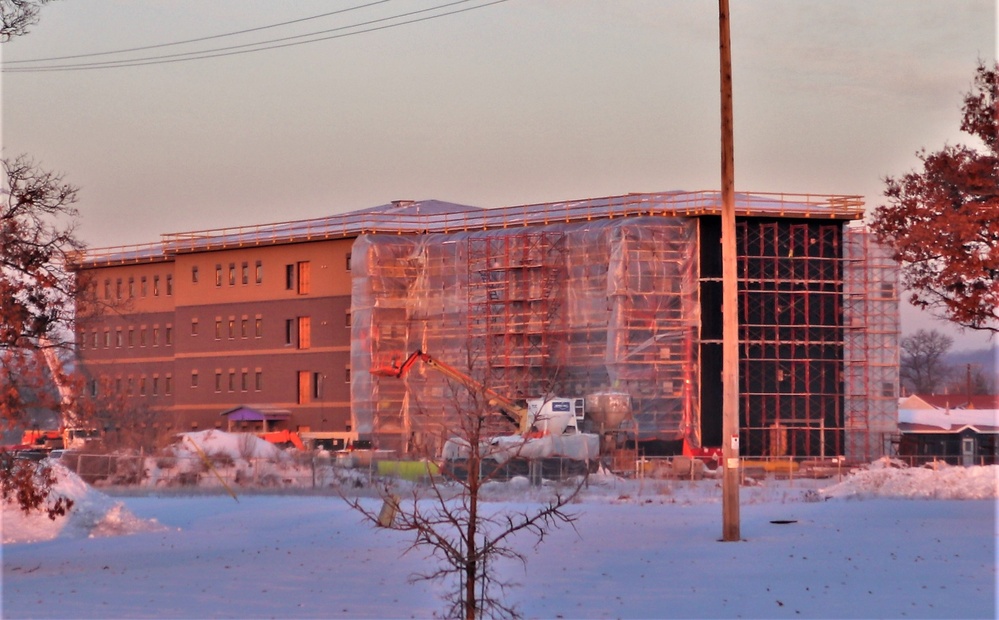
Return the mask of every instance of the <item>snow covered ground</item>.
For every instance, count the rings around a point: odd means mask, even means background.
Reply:
[[[881,463],[838,480],[767,480],[741,489],[741,542],[718,543],[722,528],[718,481],[641,481],[596,477],[572,510],[579,516],[576,529],[560,528],[536,548],[522,541],[528,565],[502,564],[497,568],[520,584],[506,596],[528,618],[996,618],[996,503],[999,467],[892,468]],[[442,610],[435,584],[407,582],[427,561],[420,551],[402,555],[411,540],[406,534],[369,527],[335,495],[280,495],[172,494],[108,497],[66,472],[58,491],[77,500],[71,516],[56,522],[4,508],[2,618],[428,618]],[[487,489],[495,510],[530,510],[546,492],[516,481]]]

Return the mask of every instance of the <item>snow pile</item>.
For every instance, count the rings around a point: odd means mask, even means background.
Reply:
[[[224,455],[234,461],[240,459],[268,459],[280,462],[287,459],[287,455],[277,446],[250,433],[231,433],[215,430],[208,430],[196,432],[181,433],[177,444],[172,447],[173,454],[178,457],[195,458],[199,456],[195,446],[207,455],[212,456]]]
[[[51,491],[50,502],[60,497],[72,500],[73,505],[66,516],[51,520],[42,510],[27,514],[12,504],[4,503],[2,510],[2,544],[42,541],[60,537],[95,537],[110,536],[163,529],[155,520],[145,520],[137,518],[121,503],[94,489],[73,472],[56,462],[48,462],[57,481]]]
[[[861,469],[856,470],[840,483],[822,490],[822,496],[843,498],[858,497],[882,497],[924,499],[989,499],[999,497],[999,466],[952,467],[940,461],[932,467],[908,467],[899,461],[883,458]]]
[[[275,445],[251,433],[230,433],[218,430],[179,433],[177,442],[166,449],[166,456],[146,458],[142,487],[172,486],[187,486],[210,487],[248,485],[266,487],[295,485],[299,481],[312,479],[312,472],[296,465],[291,455]]]

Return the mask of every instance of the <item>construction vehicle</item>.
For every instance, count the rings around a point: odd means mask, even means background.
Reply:
[[[402,378],[416,362],[420,361],[474,393],[483,396],[488,405],[495,408],[517,428],[516,435],[491,438],[491,443],[511,455],[518,455],[530,458],[542,458],[548,456],[560,456],[578,460],[595,460],[599,454],[599,436],[580,432],[578,423],[585,415],[584,398],[538,398],[526,399],[526,407],[520,404],[446,363],[434,358],[421,350],[417,350],[400,364],[394,363],[391,367],[370,371],[377,376]],[[461,452],[468,445],[461,438],[454,438],[445,445],[443,457],[448,459]]]
[[[46,449],[79,449],[85,447],[87,443],[100,440],[100,433],[95,429],[82,426],[78,424],[73,406],[74,402],[73,389],[67,384],[62,363],[56,352],[56,348],[48,338],[43,337],[39,339],[39,348],[49,368],[52,379],[60,395],[60,406],[62,423],[58,430],[33,430],[25,431],[23,440],[33,434],[34,442],[22,442],[41,445]]]
[[[390,368],[372,370],[372,375],[402,378],[418,360],[462,385],[472,392],[484,396],[488,405],[497,408],[502,415],[515,425],[521,436],[553,434],[579,433],[578,420],[583,418],[585,410],[584,400],[580,398],[539,398],[527,399],[525,407],[506,397],[468,375],[420,350],[416,350],[400,365],[393,364]]]
[[[286,430],[263,432],[256,433],[257,436],[279,447],[293,447],[303,451],[306,449],[298,432]]]

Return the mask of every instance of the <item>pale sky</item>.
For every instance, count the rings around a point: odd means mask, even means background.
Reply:
[[[454,2],[450,0],[394,0],[324,18],[199,43],[36,64],[16,61],[103,52],[225,34],[367,4],[372,0],[275,2],[271,0],[64,0],[45,6],[30,34],[2,45],[3,155],[27,153],[80,187],[81,238],[94,247],[155,242],[162,233],[319,217],[404,199],[434,199],[492,207],[640,192],[717,189],[720,183],[718,4],[711,0],[511,0],[483,7],[490,0],[473,0],[411,17],[373,23],[364,29],[465,8],[472,10],[415,23],[279,49],[215,58],[113,69],[12,73],[12,68],[155,57],[330,30]],[[731,0],[737,191],[861,194],[871,209],[879,203],[883,176],[903,174],[917,165],[916,150],[969,141],[959,130],[961,98],[970,86],[977,59],[996,59],[996,3],[992,0]],[[983,346],[982,335],[951,333],[959,346]],[[903,330],[946,325],[921,323],[903,308]]]

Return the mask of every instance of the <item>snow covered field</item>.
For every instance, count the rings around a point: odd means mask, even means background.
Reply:
[[[744,542],[717,543],[721,530],[720,488],[715,480],[692,482],[595,479],[573,510],[578,516],[577,529],[558,529],[536,550],[524,541],[527,566],[506,563],[498,568],[521,584],[506,597],[528,618],[803,618],[996,618],[996,527],[997,467],[910,469],[877,467],[836,480],[765,481],[742,489],[741,526]],[[77,500],[72,517],[56,522],[3,510],[3,618],[428,618],[442,609],[433,584],[407,582],[427,562],[420,551],[400,555],[411,540],[404,534],[369,527],[336,496],[270,495],[157,495],[111,498],[69,476],[59,490]],[[510,483],[488,489],[496,510],[528,510],[544,491]]]

